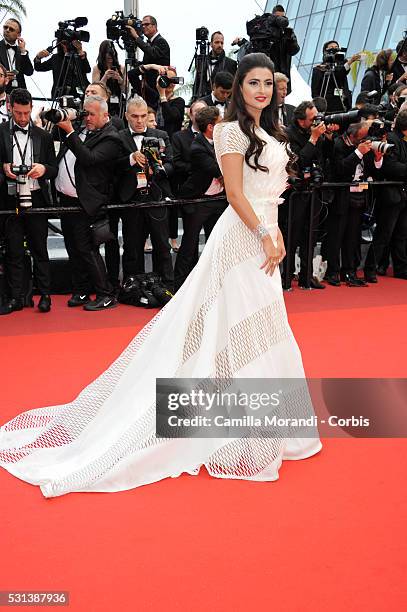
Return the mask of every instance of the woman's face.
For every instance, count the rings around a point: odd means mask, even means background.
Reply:
[[[261,111],[269,105],[272,99],[274,83],[273,74],[271,70],[263,67],[254,68],[247,73],[242,83],[241,87],[242,95],[248,111],[253,110],[257,112]]]

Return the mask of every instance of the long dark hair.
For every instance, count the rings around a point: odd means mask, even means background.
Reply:
[[[245,161],[253,169],[268,172],[268,168],[259,164],[259,158],[266,143],[258,135],[255,130],[255,123],[253,118],[249,113],[246,107],[242,92],[242,83],[248,72],[255,68],[266,68],[270,70],[274,76],[275,71],[273,62],[268,56],[263,53],[252,53],[243,57],[238,66],[233,85],[230,105],[225,118],[225,122],[238,121],[240,128],[249,138],[249,146],[245,155]],[[279,142],[288,143],[287,136],[280,126],[278,116],[277,93],[276,87],[274,87],[271,101],[269,105],[262,111],[261,116],[260,124],[262,128]]]
[[[117,68],[119,74],[122,76],[120,65],[116,49],[112,41],[110,40],[105,40],[101,42],[97,59],[97,66],[100,72],[100,76],[101,78],[107,69],[107,61],[106,63],[107,56],[111,56],[113,61],[113,65]]]

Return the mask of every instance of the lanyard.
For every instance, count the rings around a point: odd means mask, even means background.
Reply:
[[[28,129],[27,137],[23,153],[20,146],[20,145],[15,133],[13,131],[13,138],[20,154],[21,164],[25,166],[25,158],[29,141],[31,140],[31,164],[33,161],[32,140],[30,130],[30,126]]]

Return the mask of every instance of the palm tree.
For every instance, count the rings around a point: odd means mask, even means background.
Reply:
[[[26,16],[26,10],[24,4],[21,0],[6,0],[2,2],[0,0],[0,23],[10,14],[18,18],[22,15]]]

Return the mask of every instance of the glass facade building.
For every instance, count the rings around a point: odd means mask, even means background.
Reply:
[[[340,46],[348,48],[347,57],[362,50],[376,52],[382,49],[390,48],[394,49],[407,28],[407,0],[287,0],[282,3],[293,28],[301,48],[298,54],[293,57],[293,61],[305,81],[310,83],[313,64],[322,63],[322,47],[324,42],[333,39],[337,40]],[[361,63],[356,83],[352,83],[351,77],[349,77],[350,88],[357,92],[366,67]],[[266,5],[265,12],[271,12],[273,7],[280,2],[269,0]]]

